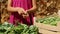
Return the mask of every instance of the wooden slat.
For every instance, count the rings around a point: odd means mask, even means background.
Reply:
[[[54,32],[42,29],[40,29],[40,33],[45,34],[60,34],[60,32]]]
[[[52,31],[60,31],[57,26],[45,25],[47,24],[39,23],[35,23],[35,25],[39,28],[40,28]]]

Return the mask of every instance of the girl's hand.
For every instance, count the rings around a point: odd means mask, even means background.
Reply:
[[[20,15],[24,13],[26,13],[24,9],[23,8],[19,8],[18,11],[18,12]]]
[[[22,8],[19,8],[21,9],[18,9],[18,13],[24,17],[22,18],[26,18],[30,15],[26,12],[28,11],[26,11]]]
[[[23,18],[27,18],[29,15],[27,11],[27,9],[23,15],[22,14]]]
[[[26,12],[30,14],[31,13],[33,13],[33,11],[26,10]]]
[[[22,15],[24,19],[25,18],[26,18],[30,15],[27,13]]]

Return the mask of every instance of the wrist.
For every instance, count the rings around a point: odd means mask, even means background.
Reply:
[[[16,10],[19,10],[23,8],[17,7],[16,6]]]

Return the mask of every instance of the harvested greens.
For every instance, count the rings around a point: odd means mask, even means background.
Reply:
[[[28,26],[24,24],[20,24],[16,26],[15,26],[6,22],[7,23],[1,24],[0,25],[0,34],[38,34],[38,28],[37,27],[32,25],[30,26]]]
[[[58,21],[60,21],[60,18],[59,17],[55,17],[51,16],[53,17],[48,17],[37,19],[36,22],[47,24],[49,24],[53,26],[57,26]]]

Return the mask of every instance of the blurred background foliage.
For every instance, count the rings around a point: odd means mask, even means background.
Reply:
[[[36,0],[38,9],[37,10],[35,14],[35,17],[39,18],[51,15],[55,14],[55,16],[60,8],[60,0]],[[9,20],[9,16],[10,14],[7,10],[7,1],[9,0],[0,0],[0,14],[1,16],[0,20],[1,18],[1,23],[2,23]]]

